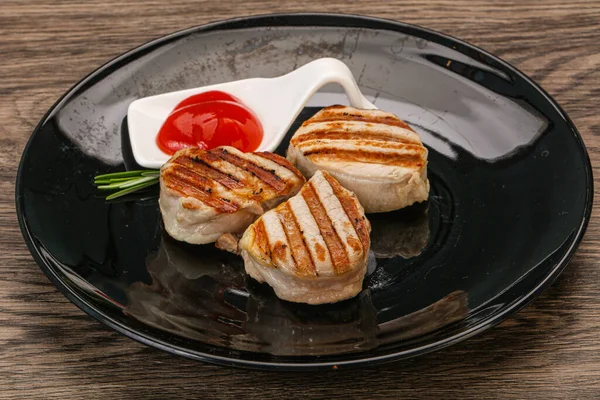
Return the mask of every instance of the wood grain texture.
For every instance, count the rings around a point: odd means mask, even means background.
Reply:
[[[56,99],[83,76],[115,56],[146,41],[186,27],[235,16],[291,11],[320,11],[365,14],[415,23],[462,38],[505,59],[539,82],[568,112],[583,136],[589,150],[596,177],[600,163],[600,117],[598,113],[600,85],[600,1],[482,1],[478,0],[392,1],[280,1],[258,0],[237,1],[143,0],[127,6],[122,1],[98,0],[91,2],[42,0],[30,1],[1,0],[0,9],[0,183],[0,399],[45,398],[208,398],[331,398],[342,395],[347,398],[427,398],[496,399],[500,398],[595,399],[600,396],[600,211],[597,203],[587,234],[571,265],[550,289],[526,309],[493,330],[451,348],[416,359],[371,368],[303,374],[252,372],[203,364],[179,358],[145,347],[104,327],[68,302],[49,282],[31,258],[18,229],[14,205],[14,185],[19,157],[33,128]]]

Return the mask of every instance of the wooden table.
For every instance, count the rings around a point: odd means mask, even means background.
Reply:
[[[143,42],[186,27],[235,16],[288,11],[319,11],[367,14],[418,24],[462,38],[507,60],[538,82],[568,111],[585,140],[596,172],[600,162],[600,1],[492,2],[476,0],[436,0],[424,5],[419,1],[346,1],[328,0],[279,1],[259,0],[234,1],[146,0],[128,6],[117,0],[97,0],[93,2],[41,0],[31,1],[1,0],[0,5],[0,305],[0,398],[160,398],[331,398],[335,396],[371,398],[560,398],[595,399],[600,397],[600,220],[597,204],[586,236],[574,260],[557,282],[527,309],[485,334],[445,350],[416,359],[363,369],[312,373],[265,373],[213,366],[175,357],[142,345],[109,330],[72,305],[50,283],[31,258],[18,229],[14,204],[14,182],[21,153],[35,125],[55,100],[84,75],[106,61]]]

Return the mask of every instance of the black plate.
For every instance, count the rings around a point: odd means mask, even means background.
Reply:
[[[36,261],[58,289],[88,314],[129,337],[176,354],[216,363],[258,368],[301,369],[370,363],[409,357],[442,348],[483,331],[520,309],[552,282],[568,263],[583,235],[591,210],[593,193],[591,168],[584,144],[568,117],[544,91],[514,68],[490,54],[458,40],[422,28],[384,20],[352,16],[311,14],[266,16],[238,19],[191,29],[150,42],[106,64],[79,83],[54,105],[33,133],[23,155],[18,175],[16,201],[22,232]],[[128,146],[125,116],[128,104],[136,98],[169,91],[255,76],[274,77],[323,55],[341,59],[351,67],[366,95],[374,97],[379,107],[396,113],[419,131],[430,151],[431,201],[394,213],[371,216],[376,268],[369,271],[362,294],[351,300],[328,306],[305,306],[278,301],[270,288],[247,279],[240,259],[209,246],[189,246],[174,241],[163,234],[155,193],[131,201],[107,204],[91,187],[95,174],[135,167]],[[314,104],[339,101],[338,88],[328,88]],[[319,108],[307,107],[298,122],[310,116]]]

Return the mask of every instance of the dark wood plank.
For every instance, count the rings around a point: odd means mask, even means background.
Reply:
[[[436,0],[425,3],[418,1],[288,1],[250,0],[243,2],[223,1],[143,0],[127,5],[115,0],[99,0],[92,2],[41,0],[35,2],[4,0],[0,4],[0,176],[0,376],[0,399],[43,398],[238,398],[331,398],[337,395],[368,398],[558,398],[595,399],[600,395],[600,217],[595,210],[588,232],[574,260],[557,282],[529,307],[491,331],[449,349],[412,360],[359,370],[301,374],[252,372],[202,364],[179,358],[140,345],[107,329],[73,306],[51,285],[32,260],[21,237],[16,221],[13,197],[17,163],[31,131],[52,103],[80,78],[113,57],[148,40],[182,28],[234,16],[290,11],[322,11],[366,14],[415,23],[460,37],[509,61],[540,83],[569,113],[586,141],[597,177],[600,164],[600,120],[597,109],[600,92],[600,4],[596,1],[528,1]]]

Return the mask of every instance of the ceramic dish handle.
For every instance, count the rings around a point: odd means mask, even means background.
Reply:
[[[350,69],[343,62],[333,58],[321,58],[305,65],[290,73],[275,79],[281,88],[286,88],[286,97],[294,99],[300,99],[304,105],[317,90],[329,83],[337,83],[342,86],[350,102],[351,106],[364,109],[376,109],[377,107],[370,102],[364,97],[359,88]]]

